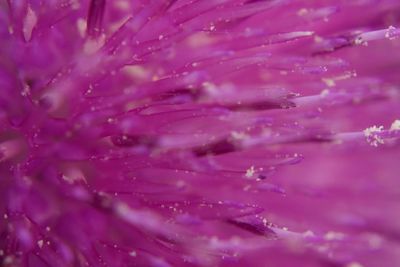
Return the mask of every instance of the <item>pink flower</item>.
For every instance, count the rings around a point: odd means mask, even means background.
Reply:
[[[8,0],[0,2],[0,258],[3,266],[51,267],[94,266],[122,267],[127,266],[173,267],[184,266],[248,266],[289,267],[302,266],[387,267],[400,265],[400,179],[400,90],[400,2],[396,0],[89,0]]]

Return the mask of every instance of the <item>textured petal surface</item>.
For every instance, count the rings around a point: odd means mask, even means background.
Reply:
[[[387,267],[400,265],[400,164],[400,2],[395,0],[178,0],[0,0],[0,266],[46,267],[99,266],[118,267],[139,266],[162,267],[260,266],[275,267],[313,266],[346,267]]]

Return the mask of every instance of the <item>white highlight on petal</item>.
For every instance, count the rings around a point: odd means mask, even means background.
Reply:
[[[130,256],[135,257],[137,256],[137,252],[133,250],[129,253]]]
[[[39,247],[40,248],[44,247],[43,246],[44,242],[43,240],[39,240],[37,243],[37,244]]]
[[[367,139],[367,142],[372,146],[376,147],[380,144],[384,144],[384,142],[383,138],[378,135],[379,133],[383,131],[383,126],[379,126],[379,127],[374,125],[374,126],[368,128],[363,131],[364,134]]]
[[[324,235],[324,239],[329,241],[336,240],[341,240],[345,238],[345,235],[344,234],[339,232],[330,231],[328,232]]]
[[[363,45],[367,46],[369,41],[381,40],[387,38],[385,39],[393,40],[398,37],[400,36],[400,29],[396,29],[395,27],[391,26],[390,25],[387,29],[383,29],[379,30],[364,32],[360,34],[355,38],[354,43],[357,45]]]
[[[391,125],[390,130],[400,130],[400,120],[395,120]]]
[[[246,170],[246,175],[245,173],[246,178],[249,178],[253,177],[253,176],[255,172],[254,166],[251,166],[250,168]]]
[[[322,90],[320,94],[322,98],[323,97],[327,97],[325,96],[329,95],[329,90],[327,89],[323,89],[325,90]]]
[[[77,28],[80,36],[83,38],[85,37],[87,27],[87,23],[85,19],[81,18],[79,18],[76,23],[77,24]]]
[[[23,33],[25,41],[29,42],[30,41],[32,36],[32,32],[36,25],[38,20],[37,17],[36,13],[32,10],[30,6],[28,6],[26,15],[23,22]]]
[[[77,182],[81,182],[88,183],[84,174],[80,169],[76,168],[68,168],[64,173],[62,176],[62,179],[66,181],[67,183],[72,184],[76,183]]]
[[[352,262],[348,264],[347,263],[346,267],[364,267],[364,266],[357,262]]]

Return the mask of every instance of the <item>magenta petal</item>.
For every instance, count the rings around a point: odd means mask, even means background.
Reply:
[[[292,267],[296,266],[375,267],[400,266],[400,164],[400,2],[395,0],[85,0],[5,0],[0,2],[0,266],[53,267],[103,266],[114,267],[245,266]]]

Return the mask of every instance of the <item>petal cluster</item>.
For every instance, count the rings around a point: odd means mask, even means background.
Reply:
[[[135,0],[3,0],[0,4],[0,266],[54,267],[91,266],[125,267],[132,266],[168,267],[255,266],[287,267],[300,266],[387,267],[400,265],[400,183],[399,176],[400,140],[400,4],[397,0]]]

